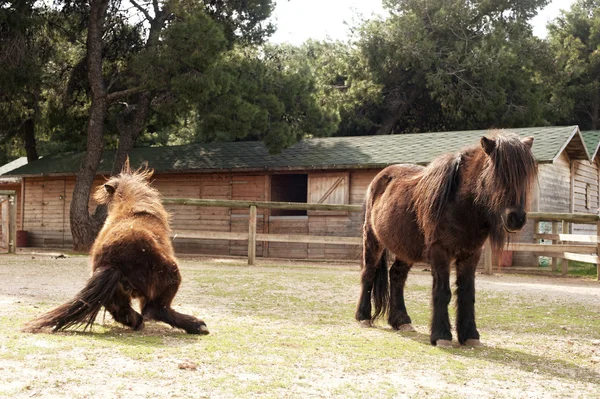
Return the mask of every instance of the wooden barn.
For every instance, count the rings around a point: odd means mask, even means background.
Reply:
[[[251,142],[197,144],[171,147],[135,148],[130,156],[133,165],[146,161],[156,171],[154,184],[165,197],[330,203],[334,204],[361,204],[370,181],[385,166],[397,163],[427,164],[440,153],[454,151],[466,145],[477,144],[486,130],[382,136],[348,137],[307,139],[276,155],[271,155],[261,143]],[[532,205],[534,211],[597,212],[599,200],[597,134],[582,135],[577,126],[512,129],[521,136],[535,136],[533,151],[539,165],[539,183]],[[70,247],[69,208],[77,171],[82,153],[66,153],[46,157],[10,172],[12,176],[21,177],[23,186],[23,210],[19,216],[19,228],[29,232],[29,245],[39,247]],[[361,216],[359,212],[269,210],[259,209],[257,232],[264,233],[357,236],[361,235]],[[248,211],[239,209],[168,206],[173,215],[173,230],[244,232],[248,227]],[[316,259],[350,259],[359,257],[360,247],[347,245],[271,243],[258,244],[256,256]],[[244,255],[248,249],[244,241],[188,240],[175,237],[174,243],[179,253],[227,255]],[[114,153],[107,150],[100,166],[96,184],[101,183],[110,170]],[[530,226],[522,235],[523,240],[531,243],[533,230]],[[515,257],[515,262],[531,262],[531,256]]]
[[[21,157],[0,167],[0,192],[5,191],[13,191],[16,193],[17,209],[17,229],[21,229],[22,214],[21,199],[22,180],[18,177],[10,176],[6,176],[6,174],[28,163],[26,157]],[[6,251],[8,248],[7,236],[8,226],[8,198],[4,196],[0,195],[0,251]]]

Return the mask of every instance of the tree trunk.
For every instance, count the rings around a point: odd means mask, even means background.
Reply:
[[[411,107],[417,98],[421,91],[419,87],[413,87],[408,90],[408,93],[399,89],[394,90],[385,97],[383,106],[387,111],[387,116],[378,130],[376,134],[383,135],[393,134],[396,126],[398,122]]]
[[[150,92],[142,92],[134,109],[130,111],[125,110],[124,114],[117,124],[117,129],[120,135],[118,147],[115,156],[111,174],[119,174],[129,153],[134,146],[137,139],[142,131],[146,127],[150,110],[152,96]]]
[[[22,139],[23,139],[27,157],[27,162],[32,162],[38,159],[39,157],[36,146],[35,131],[35,119],[32,117],[24,122],[21,128]]]
[[[86,150],[77,175],[70,210],[70,223],[74,249],[78,251],[87,251],[91,246],[102,225],[103,221],[99,221],[97,217],[91,217],[88,210],[88,206],[90,194],[103,151],[103,131],[107,108],[106,90],[102,73],[102,39],[104,22],[109,0],[91,0],[90,5],[90,14],[87,41],[87,55],[88,77],[92,95],[87,128],[87,143]]]

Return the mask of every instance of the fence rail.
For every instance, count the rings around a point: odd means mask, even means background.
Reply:
[[[254,265],[256,256],[256,242],[280,242],[355,245],[361,245],[362,237],[350,237],[256,233],[257,208],[317,211],[336,211],[359,212],[363,210],[361,205],[252,201],[174,198],[164,198],[162,202],[166,205],[199,206],[206,207],[249,208],[249,228],[248,233],[238,232],[177,231],[173,239],[182,238],[228,240],[248,240],[248,265]],[[595,214],[556,213],[530,212],[527,217],[535,221],[534,243],[511,243],[506,249],[510,251],[523,251],[553,258],[552,271],[556,271],[560,261],[562,274],[566,274],[568,265],[567,260],[595,263],[600,272],[600,236],[594,235],[570,234],[566,233],[569,223],[586,224],[595,224],[597,228],[597,234],[600,233],[600,216]],[[492,273],[492,253],[490,245],[486,245],[484,255],[484,267],[486,273]],[[552,234],[539,233],[539,226],[542,221],[552,222]],[[539,239],[553,240],[551,245],[537,243]],[[559,223],[562,223],[562,233],[558,232]]]
[[[164,198],[162,202],[166,205],[239,208],[237,209],[249,208],[249,228],[248,233],[238,232],[177,231],[173,238],[183,238],[229,240],[248,240],[248,265],[254,265],[256,256],[256,241],[267,242],[279,242],[304,243],[354,245],[360,245],[361,237],[318,236],[312,235],[278,234],[256,233],[257,208],[268,209],[300,210],[315,211],[337,211],[362,212],[362,205],[280,202],[197,199],[175,198]]]
[[[560,264],[562,276],[568,273],[568,260],[596,264],[597,278],[600,282],[600,216],[595,214],[557,213],[530,212],[527,216],[534,221],[533,243],[512,243],[508,245],[507,250],[517,252],[522,251],[552,258],[551,271],[557,271]],[[596,235],[569,234],[569,223],[586,224],[596,225]],[[490,245],[486,245],[484,256],[485,273],[492,274],[492,254]],[[552,234],[540,233],[540,222],[552,222]],[[541,239],[552,240],[552,244],[542,244],[537,242]],[[559,225],[562,226],[562,233],[558,233]]]

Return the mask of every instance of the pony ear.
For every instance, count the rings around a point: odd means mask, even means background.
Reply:
[[[130,174],[131,173],[129,156],[127,156],[125,161],[123,165],[121,173],[128,174]]]
[[[104,188],[107,193],[112,195],[113,194],[114,194],[116,190],[114,186],[111,184],[106,183],[105,185],[104,183]]]
[[[482,137],[481,138],[481,145],[485,152],[489,155],[492,153],[496,146],[496,142],[494,139],[490,139],[484,136]]]
[[[527,137],[521,140],[522,143],[526,145],[529,149],[531,149],[533,144],[534,138],[530,136],[531,137]]]

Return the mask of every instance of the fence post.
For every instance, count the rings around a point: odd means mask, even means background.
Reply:
[[[489,239],[485,242],[484,251],[484,274],[489,274],[489,275],[493,274],[492,265],[492,252],[491,243]]]
[[[248,247],[248,265],[254,265],[255,261],[256,251],[256,234],[257,210],[256,206],[252,205],[249,212],[249,224]]]
[[[9,249],[9,253],[16,253],[16,195],[9,195],[9,218],[8,231],[9,235],[8,239],[9,239],[8,245]]]
[[[598,220],[597,223],[597,243],[596,254],[598,258],[596,261],[597,263],[597,280],[600,281],[600,220]]]
[[[558,260],[560,260],[556,257],[552,257],[552,262],[551,269],[553,272],[557,271],[558,267]],[[558,223],[560,222],[554,221],[552,223],[552,234],[554,235],[558,234]],[[558,244],[559,240],[552,240],[552,245]]]
[[[540,233],[540,222],[537,218],[534,222],[534,236]],[[532,254],[532,260],[534,263],[536,268],[540,266],[539,257],[538,255],[534,254]],[[539,240],[534,238],[533,243],[537,244],[541,242]]]

